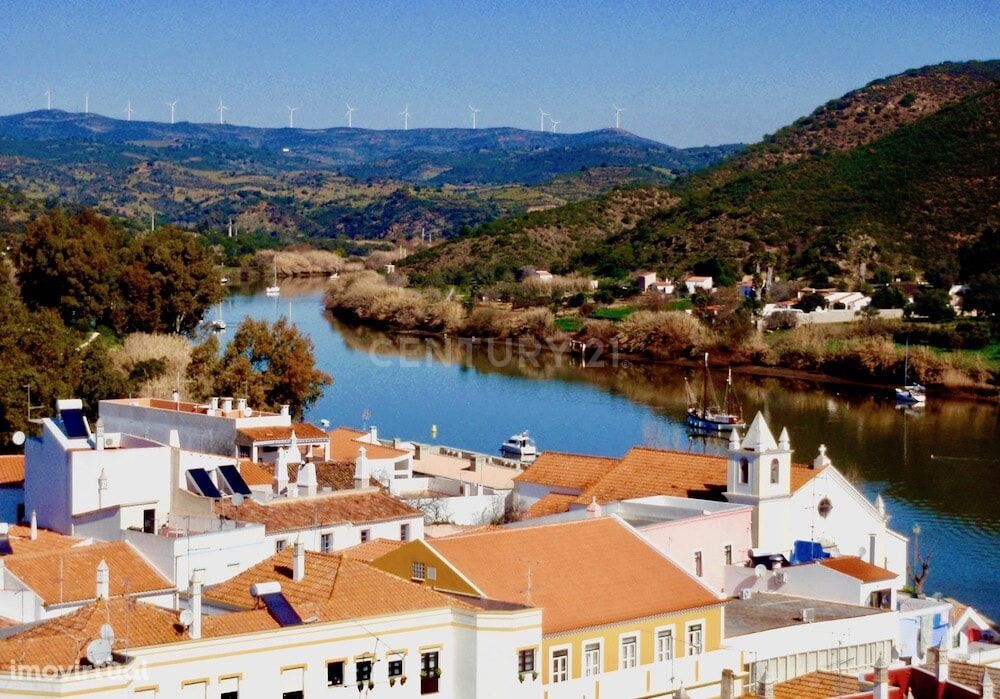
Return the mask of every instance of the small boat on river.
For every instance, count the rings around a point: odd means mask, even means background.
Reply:
[[[720,404],[716,398],[709,370],[708,353],[705,353],[701,397],[697,399],[688,380],[684,379],[688,396],[687,423],[694,431],[712,433],[728,433],[735,429],[745,428],[741,407],[736,401],[734,395],[731,369],[728,374],[724,401]]]

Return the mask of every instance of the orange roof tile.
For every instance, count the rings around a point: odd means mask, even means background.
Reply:
[[[80,538],[67,536],[50,530],[37,528],[37,538],[32,540],[30,534],[30,526],[24,525],[10,525],[8,531],[8,550],[1,555],[9,556],[15,554],[25,554],[54,551],[72,548],[83,543]]]
[[[357,523],[382,521],[423,516],[420,511],[380,490],[373,490],[366,492],[341,494],[335,493],[306,498],[280,498],[263,505],[249,498],[238,506],[227,500],[214,502],[214,510],[216,514],[229,520],[264,524],[267,533],[292,531],[345,522]]]
[[[282,594],[297,609],[307,609],[323,620],[330,620],[373,616],[422,609],[450,607],[472,608],[468,604],[375,568],[362,561],[344,555],[305,552],[305,575],[301,581],[292,580],[293,551],[288,548],[225,582],[206,589],[204,595],[205,601],[235,609],[251,610],[258,607],[258,600],[250,595],[249,589],[253,583],[280,581]]]
[[[820,565],[832,569],[866,583],[894,580],[898,575],[884,568],[874,565],[855,556],[840,556],[816,561]]]
[[[566,523],[494,530],[429,540],[427,544],[436,550],[490,598],[523,604],[531,603],[543,609],[543,632],[549,634],[723,603],[694,578],[658,552],[614,518],[599,518]],[[531,579],[529,600],[529,561]]]
[[[559,513],[566,512],[577,499],[577,495],[569,495],[557,493],[548,493],[526,509],[523,514],[523,519],[533,519]]]
[[[25,473],[24,468],[25,458],[23,454],[17,455],[0,455],[0,485],[14,485],[23,484],[25,477]]]
[[[271,485],[273,481],[273,471],[269,470],[269,466],[265,464],[259,464],[247,459],[241,459],[239,462],[239,469],[240,473],[247,485]]]
[[[366,437],[368,433],[345,427],[338,427],[328,433],[330,441],[330,460],[354,463],[358,455],[358,449],[364,446],[368,459],[396,459],[408,456],[409,452],[377,444],[357,440],[362,437]]]
[[[150,564],[128,542],[112,541],[58,550],[12,555],[4,558],[4,565],[10,572],[40,597],[45,605],[92,600],[96,597],[96,569],[102,559],[107,562],[109,569],[111,597],[116,597],[173,589],[173,585]]]
[[[775,684],[775,699],[827,699],[858,694],[862,692],[858,678],[825,671],[816,671],[788,681]],[[749,693],[743,695],[743,699],[752,699],[757,694]]]
[[[321,488],[328,487],[335,491],[355,489],[354,477],[355,465],[344,461],[339,462],[333,461],[313,461],[317,479],[317,485]],[[299,464],[288,464],[287,466],[290,483],[297,479]],[[273,480],[274,465],[265,463],[259,465]],[[376,487],[382,487],[378,480],[373,477],[369,481],[369,485]]]
[[[342,550],[340,553],[345,556],[359,561],[370,562],[402,546],[404,542],[382,538],[378,538]]]
[[[237,430],[237,436],[246,438],[253,441],[285,441],[290,440],[293,431],[298,440],[311,441],[324,440],[327,435],[322,429],[308,423],[296,423],[289,426],[274,426],[250,428],[241,428]]]
[[[954,660],[950,660],[948,670],[950,680],[965,686],[977,690],[981,689],[983,679],[984,675],[988,672],[995,687],[1000,685],[1000,668],[994,667],[987,667],[982,665],[958,661]]]
[[[541,454],[525,471],[515,477],[516,481],[582,490],[590,486],[618,465],[622,459],[615,458],[547,451]]]
[[[594,496],[599,502],[604,502],[656,495],[667,495],[721,499],[727,485],[727,457],[707,455],[634,446],[615,467],[582,493],[575,502],[589,504]],[[797,491],[823,470],[794,464],[791,469],[792,491]]]

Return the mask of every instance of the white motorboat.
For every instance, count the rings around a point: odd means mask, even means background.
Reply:
[[[513,435],[505,442],[500,446],[500,451],[503,456],[523,460],[534,460],[538,455],[537,447],[533,439],[529,435],[527,431]]]

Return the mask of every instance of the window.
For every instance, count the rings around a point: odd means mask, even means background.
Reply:
[[[638,642],[636,636],[628,636],[621,639],[620,669],[628,669],[636,667],[637,663],[637,650]]]
[[[409,541],[410,535],[410,525],[406,523],[400,525],[400,541],[404,542]]]
[[[724,548],[724,565],[733,565],[733,549],[732,545],[726,545]]]
[[[770,466],[770,480],[771,484],[778,484],[780,480],[780,463],[778,459],[772,459]]]
[[[371,534],[370,529],[362,529],[360,532],[360,541],[363,543],[369,541]]]
[[[585,676],[589,677],[599,675],[601,671],[601,651],[599,643],[590,643],[585,645],[584,650],[584,670]]]
[[[874,608],[891,609],[891,591],[887,589],[873,591],[870,595],[869,606]]]
[[[828,517],[832,510],[832,505],[831,501],[827,498],[823,498],[818,505],[817,510],[821,517],[826,518]]]
[[[220,694],[220,699],[238,699],[238,691],[225,691]]]
[[[703,555],[701,551],[694,552],[694,572],[697,577],[703,577]]]
[[[279,553],[285,549],[288,541],[284,539],[280,539],[275,541],[275,549],[276,553]]]
[[[321,552],[327,553],[331,552],[333,548],[332,539],[333,538],[331,533],[323,533],[320,538],[320,546]]]
[[[238,699],[239,695],[239,687],[240,677],[224,677],[219,679],[219,695],[220,699]]]
[[[304,699],[304,690],[293,690],[291,691],[287,691],[282,693],[282,699]]]
[[[687,630],[687,655],[699,655],[703,653],[703,629],[702,624],[690,624]]]
[[[356,663],[356,682],[368,682],[372,676],[372,660],[358,660]]]
[[[149,534],[155,533],[155,509],[143,509],[143,532]]]
[[[399,677],[403,675],[403,659],[399,658],[400,659],[389,660],[388,665],[388,676],[391,678]]]
[[[240,445],[238,448],[239,459],[251,459],[251,447],[249,446]]]
[[[656,641],[656,646],[657,662],[663,662],[673,659],[674,651],[673,629],[664,629],[657,632]]]
[[[328,686],[344,686],[344,661],[327,662],[327,682]]]
[[[569,677],[568,672],[568,662],[569,660],[568,649],[557,650],[552,652],[551,675],[551,682],[555,683],[568,681]]]
[[[422,695],[437,693],[439,689],[439,654],[435,651],[421,653],[421,670],[420,674],[421,678],[420,686]]]
[[[744,457],[740,459],[739,466],[739,484],[747,484],[749,481],[749,463],[748,458]]]
[[[416,561],[413,561],[411,565],[411,580],[424,581],[426,578],[426,567],[424,563]]]
[[[17,503],[16,510],[16,517],[18,523],[24,522],[26,517],[26,507],[24,503]]]
[[[535,671],[535,649],[518,650],[518,673],[527,673]]]
[[[427,580],[436,580],[436,567],[432,566],[428,566],[426,572]]]

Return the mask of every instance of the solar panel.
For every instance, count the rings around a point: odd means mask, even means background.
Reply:
[[[60,415],[66,435],[71,439],[84,438],[89,438],[89,433],[82,410],[73,408],[60,411]]]
[[[261,598],[271,615],[282,627],[298,625],[302,623],[301,618],[281,592],[263,594]]]
[[[219,470],[232,493],[248,496],[252,495],[249,487],[245,482],[235,465],[226,464],[219,467]]]
[[[222,495],[213,482],[204,468],[195,468],[187,470],[187,473],[200,493],[206,497],[215,498],[221,498]]]

